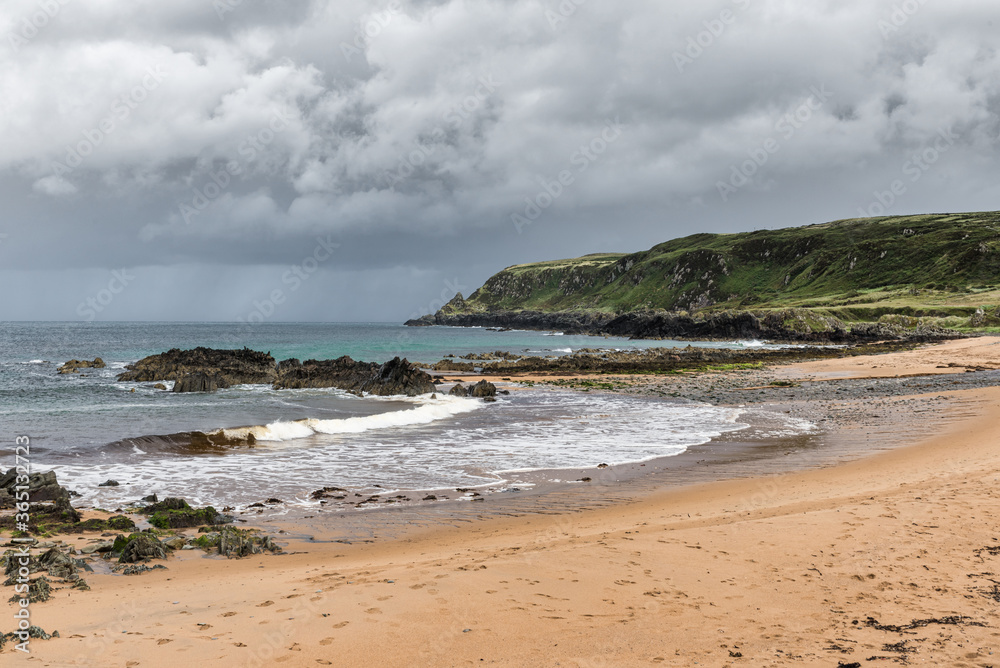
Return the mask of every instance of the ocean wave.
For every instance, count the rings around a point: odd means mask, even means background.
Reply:
[[[251,435],[259,442],[281,442],[309,437],[315,435],[357,434],[373,430],[428,424],[457,415],[474,411],[484,405],[475,399],[445,396],[434,399],[428,399],[415,408],[372,415],[335,419],[319,419],[309,418],[290,422],[280,421],[262,425],[224,429],[209,433],[209,436],[221,436],[228,440],[245,441]]]

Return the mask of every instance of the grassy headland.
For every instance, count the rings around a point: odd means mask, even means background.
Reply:
[[[659,312],[684,315],[703,320],[724,314],[749,313],[795,333],[827,332],[856,323],[879,323],[898,330],[929,326],[969,331],[998,331],[1000,322],[1000,211],[856,219],[792,228],[733,234],[698,234],[662,243],[646,251],[630,254],[602,253],[579,258],[510,266],[492,277],[466,300],[459,295],[436,314],[411,324],[494,324],[502,326],[532,326],[517,320],[517,313],[587,315],[598,324],[626,314]]]

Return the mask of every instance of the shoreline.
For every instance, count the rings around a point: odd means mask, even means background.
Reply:
[[[883,656],[980,667],[1000,637],[992,627],[931,623],[906,637],[868,624],[868,617],[888,625],[958,615],[986,623],[997,608],[986,595],[964,597],[969,584],[988,589],[989,577],[976,578],[958,553],[993,546],[995,480],[1000,467],[993,416],[1000,401],[1000,388],[972,387],[945,392],[933,387],[923,394],[887,395],[878,406],[898,405],[896,417],[881,424],[910,444],[832,465],[774,475],[774,461],[747,477],[663,488],[658,475],[644,474],[645,484],[575,486],[570,495],[537,495],[536,514],[512,505],[484,513],[493,503],[470,504],[463,514],[444,507],[427,511],[419,522],[403,521],[395,537],[388,514],[400,515],[396,509],[354,514],[349,527],[360,542],[344,545],[333,534],[306,541],[307,527],[286,525],[287,555],[226,562],[183,551],[166,562],[168,570],[132,577],[89,575],[93,592],[56,592],[57,601],[34,606],[39,626],[62,632],[63,640],[32,642],[33,651],[46,662],[67,662],[95,643],[117,661],[140,661],[139,665],[186,665],[195,651],[204,665],[337,665],[341,660],[377,658],[377,665],[462,665],[483,660],[494,665],[729,665],[834,665]],[[776,373],[794,378],[844,372],[851,360],[828,360],[825,367],[780,367]],[[133,587],[143,587],[144,611],[119,623],[113,609]],[[941,354],[937,346],[884,358],[881,371],[905,371],[905,360]],[[873,423],[862,418],[853,429],[832,429],[840,439],[870,442]],[[913,417],[916,405],[934,412],[914,426],[927,439],[893,429]],[[953,351],[971,364],[983,366],[973,350]],[[281,641],[270,642],[258,632],[281,627]],[[297,611],[291,601],[264,606],[283,597],[307,600]],[[790,411],[813,400],[806,398],[779,405]],[[280,612],[302,621],[285,628]],[[883,650],[900,639],[906,652]],[[998,342],[978,338],[978,352]],[[823,392],[808,387],[774,392]],[[883,546],[867,557],[872,541]],[[947,560],[927,547],[947,551]],[[168,601],[183,598],[183,610]]]

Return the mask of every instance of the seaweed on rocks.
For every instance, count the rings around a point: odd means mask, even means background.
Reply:
[[[986,623],[974,621],[969,617],[958,615],[944,617],[914,620],[907,624],[900,625],[882,624],[875,618],[868,617],[865,622],[865,626],[871,628],[878,630],[896,633],[903,633],[903,632],[932,625],[950,625],[986,627]]]
[[[231,522],[233,518],[221,514],[212,506],[201,508],[192,508],[185,499],[171,497],[143,508],[140,512],[149,516],[149,523],[159,529],[184,528]]]
[[[148,533],[134,533],[127,537],[120,535],[116,538],[112,550],[115,554],[120,552],[119,563],[125,564],[143,562],[153,559],[167,559],[166,547],[156,537]]]

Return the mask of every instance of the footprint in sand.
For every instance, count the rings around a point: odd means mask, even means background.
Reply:
[[[315,661],[321,665],[331,665],[333,664],[329,661],[322,659],[315,659],[317,660]]]
[[[366,610],[364,611],[368,614],[381,614],[382,612],[379,608],[375,607]]]
[[[267,607],[273,605],[274,605],[274,601],[268,600],[256,606],[257,607]]]
[[[219,616],[225,617],[229,617],[234,616],[238,613],[230,611],[232,612],[229,612],[223,613]]]
[[[423,588],[427,585],[423,584],[416,584],[411,586],[410,585],[410,589],[418,590]]]
[[[172,640],[163,638],[164,639],[158,639],[157,642],[158,645],[163,645],[172,642]]]
[[[345,621],[340,623],[332,625],[332,628],[337,629],[339,629],[347,626],[350,623],[347,621]]]

